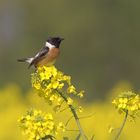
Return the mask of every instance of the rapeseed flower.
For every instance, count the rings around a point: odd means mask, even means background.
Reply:
[[[129,116],[133,117],[134,119],[135,117],[138,112],[139,110],[140,112],[140,96],[131,91],[126,91],[128,92],[123,92],[115,99],[114,99],[112,103],[113,103],[120,113],[125,112],[125,113],[128,112]]]
[[[19,123],[19,125],[23,131],[24,134],[27,135],[29,140],[34,140],[53,139],[58,132],[58,130],[60,130],[64,131],[65,129],[65,127],[63,123],[61,122],[57,125],[55,124],[52,114],[49,113],[47,114],[39,110],[35,110],[31,109],[32,110],[27,111],[27,113],[21,117],[18,121]]]
[[[84,91],[77,92],[76,88],[74,86],[71,82],[71,77],[56,69],[55,66],[52,66],[48,67],[44,66],[42,67],[38,67],[36,71],[32,75],[32,85],[35,89],[39,91],[39,95],[44,98],[51,104],[55,103],[56,105],[60,107],[60,105],[64,102],[64,98],[61,97],[63,96],[59,94],[62,93],[63,93],[64,97],[65,95],[66,100],[65,100],[68,105],[70,105],[74,102],[73,101],[70,96],[72,95],[82,98],[84,94]]]

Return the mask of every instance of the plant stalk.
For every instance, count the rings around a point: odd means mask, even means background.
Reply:
[[[74,117],[77,124],[79,130],[82,138],[83,140],[87,140],[87,139],[82,128],[77,114],[73,106],[72,105],[68,105]],[[57,91],[66,102],[68,101],[66,97],[62,92],[57,90]]]
[[[122,124],[114,140],[118,140],[119,137],[125,125],[128,115],[128,109],[125,114],[125,116]]]

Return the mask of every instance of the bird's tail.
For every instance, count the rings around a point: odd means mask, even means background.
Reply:
[[[21,58],[23,59],[19,59],[16,61],[22,62],[26,62],[30,64],[32,63],[33,58]]]

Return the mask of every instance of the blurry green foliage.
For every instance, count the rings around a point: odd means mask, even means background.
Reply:
[[[59,59],[56,64],[58,68],[73,77],[73,82],[78,83],[77,86],[86,90],[88,99],[93,99],[105,96],[107,91],[118,81],[123,80],[131,81],[137,90],[140,82],[138,75],[140,70],[140,41],[139,37],[140,27],[140,1],[136,0],[119,0],[115,1],[109,0],[88,0],[84,1],[78,0],[48,0],[44,1],[24,0],[15,0],[11,1],[5,0],[6,1],[0,0],[0,77],[0,86],[6,85],[8,83],[18,83],[26,91],[30,86],[30,73],[35,69],[28,70],[26,65],[17,63],[16,59],[27,56],[34,55],[44,44],[46,39],[50,36],[63,36],[65,39],[61,46],[61,54]]]

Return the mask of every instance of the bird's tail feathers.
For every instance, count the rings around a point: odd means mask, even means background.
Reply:
[[[23,59],[18,59],[19,62],[26,62],[30,64],[32,63],[33,59],[34,58],[21,58]]]

